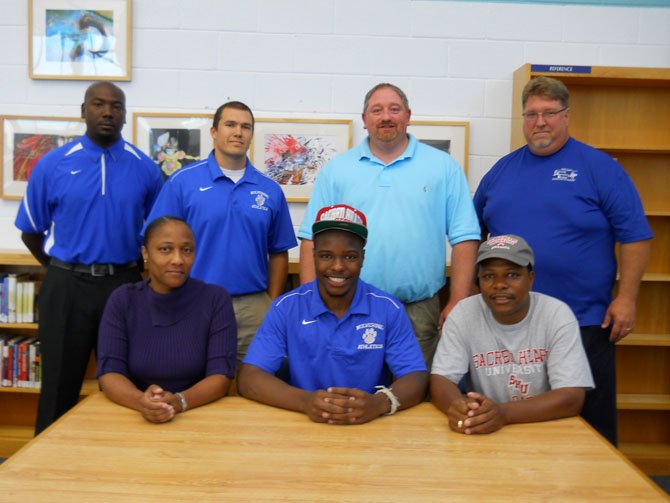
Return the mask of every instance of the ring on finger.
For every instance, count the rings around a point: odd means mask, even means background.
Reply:
[[[457,427],[460,429],[462,429],[464,424],[463,420],[459,420],[457,424]]]

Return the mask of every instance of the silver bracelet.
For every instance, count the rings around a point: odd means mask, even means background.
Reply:
[[[398,399],[391,389],[384,386],[376,386],[377,392],[376,390],[375,394],[383,393],[388,398],[391,404],[391,410],[385,415],[392,415],[396,413],[400,406],[400,403]]]
[[[181,406],[181,411],[182,413],[186,411],[188,407],[187,401],[186,400],[184,396],[181,392],[178,392],[174,394],[179,398]]]

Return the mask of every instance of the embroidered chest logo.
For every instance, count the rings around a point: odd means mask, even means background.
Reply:
[[[362,331],[360,336],[364,343],[357,346],[358,350],[382,349],[384,346],[383,344],[375,343],[379,335],[379,331],[384,330],[384,326],[378,323],[366,323],[355,326],[357,331]]]
[[[560,168],[553,171],[552,181],[571,182],[575,182],[578,175],[578,171],[568,168]]]
[[[251,191],[250,193],[254,198],[254,204],[251,205],[252,208],[264,211],[269,211],[268,207],[265,204],[268,198],[267,194],[261,191]]]
[[[372,328],[367,328],[369,329],[366,329],[362,337],[366,344],[373,344],[377,336],[377,332],[376,330]]]

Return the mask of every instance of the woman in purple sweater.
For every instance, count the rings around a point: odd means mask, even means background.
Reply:
[[[226,394],[234,376],[236,359],[236,326],[230,294],[224,289],[189,277],[195,254],[194,236],[186,222],[176,217],[159,217],[146,227],[142,254],[150,278],[141,282],[122,286],[114,291],[107,302],[99,330],[97,375],[103,392],[110,400],[138,411],[150,422],[160,423],[172,420],[176,414],[221,398]]]

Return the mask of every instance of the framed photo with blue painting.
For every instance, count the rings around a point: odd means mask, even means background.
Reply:
[[[351,148],[352,140],[352,121],[337,119],[316,119],[256,118],[253,139],[249,154],[250,160],[255,167],[277,182],[282,187],[288,202],[308,202],[312,192],[314,181],[319,172],[332,157]]]
[[[125,81],[131,80],[131,0],[28,0],[29,60],[29,74],[32,79],[108,80]]]
[[[194,113],[168,113],[134,112],[133,117],[133,142],[137,147],[154,160],[161,169],[162,175],[166,178],[182,168],[194,162],[207,158],[213,147],[210,131],[214,114]]]
[[[0,171],[0,198],[19,200],[23,197],[32,172],[40,159],[49,152],[67,143],[76,139],[85,133],[86,126],[82,118],[27,116],[0,116],[0,157],[2,164]]]
[[[408,127],[408,132],[415,136],[417,140],[444,151],[452,156],[458,163],[464,171],[467,179],[468,171],[469,143],[469,122],[428,121],[412,120]]]

